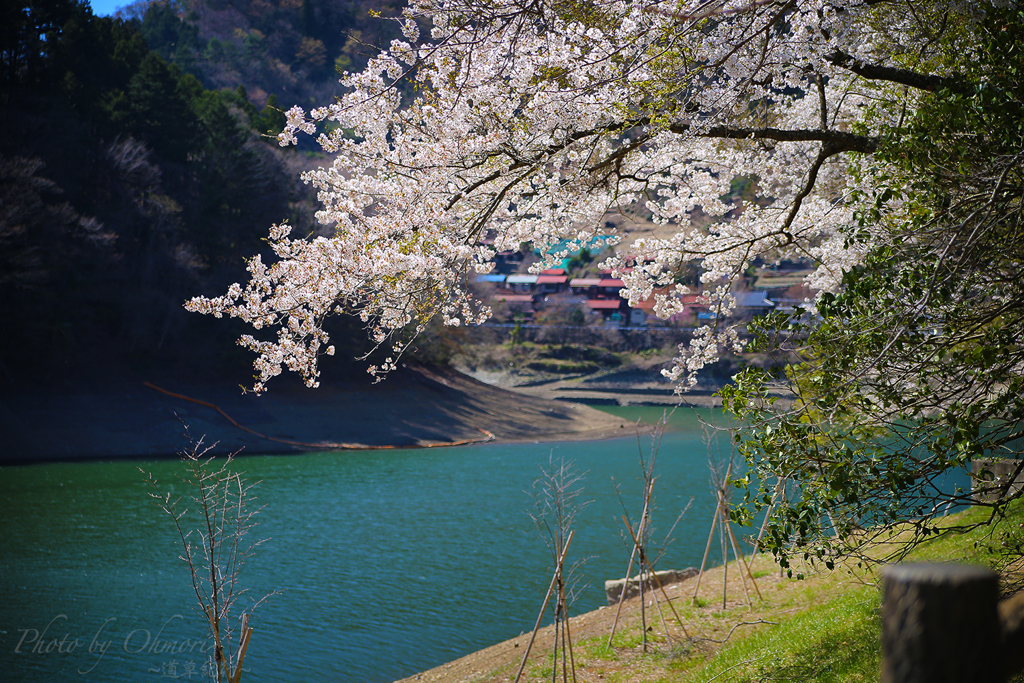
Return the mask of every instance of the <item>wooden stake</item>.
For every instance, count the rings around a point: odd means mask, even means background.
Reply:
[[[646,556],[641,552],[641,566],[646,563],[656,588],[661,591],[666,602],[676,618],[680,626],[687,638],[691,638],[686,628],[674,607],[661,582]],[[627,518],[623,517],[626,527],[634,541],[637,545],[637,538],[629,524]],[[668,628],[663,615],[661,615],[663,626],[668,635]],[[659,614],[661,614],[660,605],[658,603]],[[657,599],[655,593],[655,601]]]
[[[739,558],[743,563],[746,568],[748,576],[749,576],[757,594],[760,600],[763,600],[763,597],[752,574],[751,568],[744,555],[740,553]],[[728,529],[733,539],[733,543],[734,551],[738,544],[738,543],[731,528]]]
[[[714,534],[716,524],[720,523],[719,519],[723,502],[723,494],[724,486],[728,481],[731,472],[732,462],[730,461],[723,483],[723,489],[716,489],[717,504],[710,531],[692,599],[693,604],[695,604],[701,583]],[[727,557],[723,551],[724,568],[727,564]],[[723,569],[727,574],[727,570]]]
[[[618,604],[608,643],[609,647],[611,647],[624,600],[626,589],[629,583],[629,577],[631,573],[636,551],[635,543],[634,545],[630,560],[627,567],[627,571],[622,590],[620,593]]]
[[[740,575],[743,588],[748,603],[748,607],[752,608],[752,603],[743,570],[743,564],[742,557],[739,552],[734,535],[729,524],[727,516],[724,522],[726,530],[730,539],[734,555],[740,567]]]
[[[622,591],[621,590],[615,617],[609,638],[608,645],[612,648],[612,643],[624,600],[626,589],[628,586],[633,563],[638,550],[638,545],[634,539],[633,549],[631,553],[630,561],[629,561]],[[641,523],[641,529],[648,511],[649,496],[647,496],[645,487],[645,502],[642,514]]]
[[[770,503],[766,511],[764,520],[758,534],[757,541],[754,548],[753,555],[754,556],[761,551],[761,543],[772,511],[777,501],[780,491],[784,492],[784,488],[787,481],[787,478],[779,478]]]
[[[570,622],[568,617],[567,602],[564,591],[564,583],[561,589],[561,597],[562,601],[565,606],[565,614],[564,629],[568,646],[568,650],[573,681],[573,683],[576,683],[576,676],[574,656],[572,645]],[[564,656],[565,648],[563,648],[563,669],[564,667]]]
[[[719,529],[723,558],[723,598],[722,607],[723,611],[726,609],[727,597],[728,558],[727,557],[728,548],[724,526],[724,510],[722,509],[721,494],[719,492],[720,500],[719,509],[720,513],[719,520]]]
[[[532,634],[519,669],[513,683],[517,683],[520,679],[524,669],[533,644],[540,628],[544,613],[549,602],[550,598],[560,574],[560,570],[575,532],[573,529],[568,537],[557,562],[555,572],[552,577]]]
[[[718,521],[720,499],[717,504],[706,546],[700,569],[698,575],[696,584],[692,600],[695,605],[706,564],[706,561],[709,554],[710,548],[713,538],[715,526]]]

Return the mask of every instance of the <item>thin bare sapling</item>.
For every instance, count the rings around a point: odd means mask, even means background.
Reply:
[[[577,514],[588,505],[589,501],[580,502],[579,498],[583,490],[582,484],[585,474],[577,471],[572,461],[551,458],[547,468],[541,468],[541,474],[533,483],[534,510],[530,514],[552,555],[553,571],[548,590],[543,602],[531,637],[515,680],[520,679],[549,603],[554,596],[554,634],[552,683],[556,683],[560,669],[563,683],[568,683],[570,676],[575,683],[576,675],[569,618],[569,607],[577,594],[576,574],[586,559],[580,559],[566,569],[565,560],[574,532]]]
[[[674,409],[670,412],[665,412],[655,424],[650,426],[650,444],[645,454],[643,444],[643,422],[637,421],[636,428],[638,459],[643,483],[642,502],[640,518],[634,522],[630,520],[628,509],[616,484],[616,492],[623,509],[622,519],[629,537],[625,539],[631,546],[631,554],[608,643],[612,646],[622,607],[630,582],[630,575],[635,561],[639,567],[639,579],[641,626],[644,652],[648,647],[647,639],[646,588],[651,587],[653,600],[667,637],[669,630],[656,593],[660,590],[667,606],[671,609],[685,637],[690,638],[686,628],[667,595],[655,571],[655,566],[664,554],[673,537],[674,531],[693,502],[692,497],[676,517],[660,546],[652,552],[652,546],[654,502],[655,468],[663,437]]]
[[[185,472],[179,477],[187,492],[184,496],[176,495],[173,490],[165,491],[151,473],[143,471],[152,490],[149,494],[160,509],[171,518],[180,540],[182,551],[180,558],[187,565],[198,608],[213,643],[213,648],[207,668],[211,678],[220,683],[239,683],[245,658],[253,631],[251,615],[273,592],[242,607],[248,592],[240,582],[243,566],[266,539],[255,539],[253,533],[262,506],[257,505],[253,490],[257,482],[248,481],[244,473],[232,468],[234,454],[219,458],[212,455],[216,444],[205,446],[202,438],[192,439],[185,430],[191,446],[181,454]]]

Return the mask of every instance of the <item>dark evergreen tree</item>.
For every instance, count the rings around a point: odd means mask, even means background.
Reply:
[[[103,348],[105,354],[132,354],[135,359],[190,353],[221,333],[207,331],[202,341],[187,336],[198,324],[180,308],[183,301],[203,288],[204,279],[219,286],[242,277],[243,257],[259,249],[268,224],[288,217],[292,178],[284,173],[277,148],[263,143],[250,126],[259,113],[244,91],[206,92],[198,80],[150,49],[138,27],[146,23],[93,15],[87,6],[60,0],[5,3],[1,11],[26,20],[2,25],[3,97],[0,101],[0,203],[0,307],[5,318],[27,321],[0,339],[0,363],[5,357],[35,358],[39,367],[56,356],[74,365],[76,353],[83,360]],[[149,34],[173,42],[185,24],[164,6],[149,15],[163,20],[164,31]],[[180,56],[180,41],[168,55]]]
[[[59,42],[64,26],[72,17],[91,14],[86,0],[5,0],[0,6],[0,85],[6,88],[14,84],[35,82],[42,77],[46,66],[52,56],[53,49]]]
[[[268,98],[265,106],[256,117],[253,124],[253,128],[258,132],[265,135],[275,136],[281,132],[285,126],[286,120],[284,113],[279,107],[276,95],[271,94]]]
[[[147,8],[139,27],[141,34],[151,49],[169,62],[177,65],[185,72],[198,74],[197,58],[199,46],[198,29],[195,24],[181,17],[181,8],[174,2],[152,2]]]
[[[192,107],[191,99],[203,89],[194,78],[183,74],[175,67],[166,63],[159,55],[151,52],[146,56],[129,82],[123,101],[112,111],[114,122],[123,126],[134,135],[149,142],[158,153],[175,162],[184,163],[196,142],[198,121]]]

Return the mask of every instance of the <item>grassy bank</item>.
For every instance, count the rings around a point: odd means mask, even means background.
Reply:
[[[750,567],[757,588],[748,577],[743,580],[737,562],[707,572],[694,601],[695,580],[671,586],[659,604],[664,621],[649,598],[642,616],[638,598],[626,602],[612,642],[608,643],[616,609],[610,606],[571,620],[577,680],[616,683],[638,683],[736,681],[798,681],[802,683],[879,680],[880,596],[875,572],[852,564],[830,572],[802,566],[803,581],[782,576],[770,558],[758,557]],[[1024,544],[1024,505],[1017,503],[998,527],[984,526],[967,533],[939,537],[917,548],[906,561],[957,561],[989,566],[1001,573],[1006,592],[1022,583],[1021,549]],[[530,634],[525,635],[414,678],[422,683],[438,681],[512,681]],[[552,632],[550,626],[539,634],[523,680],[539,683],[552,680]],[[955,518],[983,520],[988,511],[977,509],[959,513]],[[647,649],[644,645],[642,622],[647,626]],[[676,622],[668,601],[683,623]],[[1013,680],[1024,683],[1024,675]]]
[[[881,623],[879,616],[880,595],[874,574],[846,569],[847,577],[864,581],[863,585],[850,585],[823,603],[809,606],[776,627],[763,629],[748,637],[726,646],[714,655],[695,665],[692,675],[684,679],[695,681],[729,680],[733,681],[786,680],[814,682],[877,680],[880,663],[879,643]],[[1005,590],[1012,590],[1019,585],[1021,568],[1019,550],[1024,524],[1024,506],[1017,504],[999,527],[980,527],[968,533],[940,537],[917,548],[906,561],[955,561],[989,566],[1001,573]],[[810,580],[830,593],[842,584],[835,575],[821,575]],[[976,509],[960,513],[959,517],[982,521],[988,515],[987,510]]]

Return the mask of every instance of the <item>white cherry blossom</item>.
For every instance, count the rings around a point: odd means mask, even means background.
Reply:
[[[673,278],[681,263],[699,261],[704,298],[720,315],[714,324],[700,330],[666,374],[686,385],[723,348],[740,344],[728,317],[735,305],[730,286],[754,260],[809,259],[818,266],[808,283],[822,290],[837,288],[843,272],[858,263],[870,243],[846,244],[841,231],[853,221],[852,197],[859,188],[850,167],[875,150],[879,135],[915,107],[923,88],[912,76],[932,77],[923,21],[899,2],[796,0],[685,0],[678,2],[599,0],[589,3],[446,0],[412,0],[401,19],[405,40],[396,40],[361,72],[342,74],[346,92],[338,101],[307,112],[296,106],[287,112],[282,146],[330,121],[330,132],[317,136],[333,162],[302,177],[318,189],[318,218],[330,235],[293,240],[286,225],[272,227],[269,240],[277,260],[269,266],[256,257],[249,264],[250,282],[216,298],[195,297],[188,310],[242,318],[258,330],[274,330],[269,340],[245,335],[239,342],[257,353],[258,389],[285,368],[301,373],[309,385],[317,383],[317,357],[331,350],[322,320],[339,310],[357,312],[378,344],[395,344],[400,331],[440,315],[447,326],[480,323],[490,311],[467,290],[472,274],[487,271],[494,251],[573,240],[581,243],[603,232],[607,213],[637,211],[677,230],[669,237],[635,243],[636,263],[613,258],[607,264],[624,278],[623,296],[635,304],[658,290],[655,312],[667,318],[680,310]],[[721,200],[736,176],[755,177],[764,202],[744,206],[739,216],[723,219],[734,208]],[[694,207],[717,219],[704,229],[689,225]],[[397,344],[376,373],[393,368],[405,346]],[[971,13],[973,2],[940,11]]]

